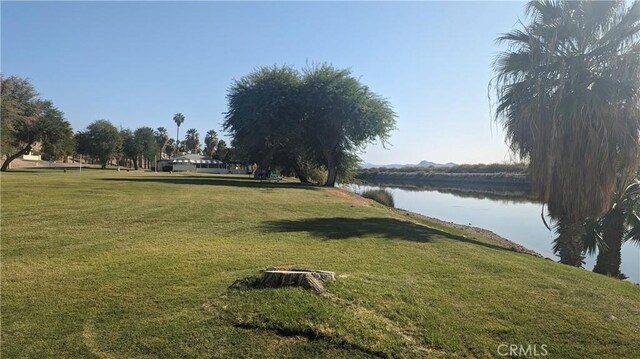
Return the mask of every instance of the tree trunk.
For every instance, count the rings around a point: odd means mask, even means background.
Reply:
[[[333,155],[333,154],[326,150],[325,155],[327,159],[327,165],[328,173],[326,182],[324,186],[329,187],[334,187],[335,185],[336,180],[337,176],[337,164],[335,163],[335,159]]]
[[[10,163],[17,158],[29,152],[32,148],[33,144],[29,144],[15,154],[8,157],[4,162],[0,168],[0,171],[7,171]]]
[[[577,220],[561,219],[559,228],[558,249],[558,253],[560,257],[560,263],[578,267],[582,266],[584,262],[584,243],[582,237],[584,230],[583,221]]]
[[[611,222],[606,224],[603,234],[603,238],[606,248],[599,248],[599,251],[596,264],[593,270],[594,272],[618,278],[622,275],[620,271],[621,257],[621,250],[622,240],[624,233],[624,218],[621,216],[616,216]]]
[[[328,168],[328,173],[327,180],[325,184],[326,187],[334,187],[335,185],[336,180],[337,176],[337,170],[336,166],[332,166]]]
[[[131,160],[134,166],[134,170],[138,171],[136,170],[138,170],[138,166],[137,159],[134,157],[133,157],[129,160]]]

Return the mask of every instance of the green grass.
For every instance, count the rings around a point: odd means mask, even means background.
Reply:
[[[496,357],[498,344],[546,344],[550,358],[632,358],[640,351],[640,287],[540,258],[505,250],[489,240],[453,229],[411,223],[403,216],[378,204],[336,190],[301,186],[291,183],[260,184],[247,177],[138,173],[93,170],[63,173],[52,171],[2,173],[1,302],[2,357],[56,358],[309,357]],[[288,265],[335,271],[339,280],[326,285],[328,295],[319,296],[297,288],[250,290],[227,290],[236,279],[257,275],[263,267]]]

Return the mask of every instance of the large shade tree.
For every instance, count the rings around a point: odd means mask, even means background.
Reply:
[[[634,173],[637,166],[639,122],[640,48],[638,37],[640,14],[640,3],[575,1],[532,1],[527,5],[531,20],[527,25],[500,36],[499,41],[508,44],[508,49],[498,56],[496,63],[497,75],[493,81],[497,95],[496,117],[505,129],[507,142],[515,153],[528,160],[534,190],[547,206],[551,217],[556,221],[559,236],[557,249],[562,263],[578,266],[583,262],[583,225],[588,218],[596,218],[609,208],[615,190],[617,173]]]
[[[228,109],[223,128],[233,136],[233,146],[245,155],[249,161],[257,163],[263,168],[293,169],[299,173],[300,169],[292,153],[304,153],[302,142],[303,130],[301,123],[303,117],[300,105],[299,90],[301,82],[300,73],[296,70],[287,66],[272,66],[261,68],[247,75],[233,83],[227,95]],[[224,159],[224,155],[219,149],[218,156]]]
[[[342,70],[326,64],[309,68],[301,72],[289,67],[264,67],[233,83],[227,96],[229,110],[223,127],[232,135],[234,147],[239,154],[265,167],[275,167],[298,174],[301,180],[305,180],[306,174],[321,167],[327,170],[325,186],[334,186],[339,172],[345,172],[356,164],[357,152],[378,137],[384,144],[395,124],[395,115],[388,102],[355,79],[348,70]]]
[[[82,139],[78,143],[78,152],[89,156],[99,162],[102,168],[106,168],[107,163],[121,151],[122,141],[119,131],[112,123],[106,120],[97,120],[86,127],[88,128],[76,137]]]
[[[325,186],[334,186],[339,172],[347,170],[346,163],[357,164],[354,155],[378,138],[384,145],[395,126],[395,114],[388,101],[384,99],[354,78],[349,70],[339,69],[326,64],[305,69],[300,92],[304,114],[303,126],[306,140],[319,160],[328,170]]]
[[[6,159],[0,168],[1,171],[6,171],[12,161],[21,156],[30,152],[37,142],[41,144],[45,155],[48,159],[56,159],[70,152],[72,145],[72,131],[69,122],[64,118],[64,114],[49,101],[41,100],[32,84],[26,79],[12,76],[0,79],[0,95],[1,99],[0,114],[1,128],[0,133],[2,154],[6,155]]]
[[[1,122],[2,153],[7,156],[1,168],[2,171],[6,171],[9,165],[13,160],[30,151],[38,138],[37,125],[42,105],[37,92],[33,86],[28,80],[12,76],[6,78],[2,77],[0,90],[1,96],[1,114],[0,118]]]

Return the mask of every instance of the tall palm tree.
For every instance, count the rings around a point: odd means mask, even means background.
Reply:
[[[217,148],[218,142],[218,136],[216,131],[214,130],[210,130],[206,132],[205,141],[205,147],[204,151],[207,156],[212,157],[213,157]]]
[[[618,170],[628,173],[636,171],[638,158],[640,67],[640,2],[533,1],[528,4],[530,24],[500,36],[497,41],[508,44],[508,49],[499,55],[495,64],[497,76],[491,81],[497,95],[496,119],[505,129],[507,142],[515,153],[530,162],[530,173],[534,189],[548,208],[550,216],[559,224],[558,252],[562,263],[577,266],[582,265],[584,248],[582,236],[586,219],[598,217],[609,208],[616,184]]]
[[[587,222],[586,228],[585,241],[587,253],[592,254],[598,251],[597,261],[593,271],[599,273],[619,278],[626,277],[620,272],[621,258],[621,248],[623,243],[629,239],[640,243],[640,181],[636,178],[619,176],[613,202],[610,209],[600,218]]]
[[[200,142],[199,135],[198,131],[194,128],[190,128],[192,129],[187,130],[187,133],[185,137],[185,147],[187,151],[190,151],[194,153],[200,153]]]
[[[181,124],[185,121],[185,116],[180,113],[176,113],[173,118],[173,119],[177,126],[176,146],[177,149],[179,146],[179,128]]]

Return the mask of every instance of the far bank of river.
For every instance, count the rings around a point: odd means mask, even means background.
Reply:
[[[392,192],[396,207],[445,221],[487,229],[501,236],[536,252],[546,257],[558,260],[552,250],[552,241],[555,237],[554,233],[548,230],[542,222],[541,215],[542,205],[528,198],[507,193],[503,196],[497,193],[474,193],[473,191],[424,189],[407,189],[389,186],[351,185],[346,187],[357,193],[370,189],[385,188]],[[634,282],[640,283],[640,247],[627,242],[623,245],[621,270]],[[595,263],[595,256],[589,256],[586,260],[585,268],[591,270]]]

